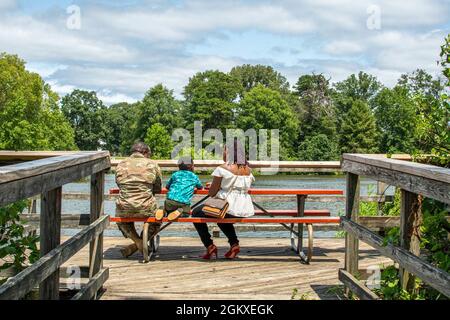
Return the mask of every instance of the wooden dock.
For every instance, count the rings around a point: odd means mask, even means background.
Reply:
[[[289,249],[289,239],[265,238],[241,238],[242,249],[239,259],[231,261],[222,258],[228,247],[225,238],[219,238],[214,241],[219,247],[219,259],[215,261],[205,261],[198,258],[204,250],[198,238],[187,238],[163,237],[158,254],[149,264],[142,263],[142,255],[136,254],[127,259],[122,258],[119,250],[121,246],[131,243],[128,239],[113,237],[104,237],[104,267],[109,269],[109,278],[104,285],[105,291],[100,299],[260,299],[291,299],[294,288],[298,290],[297,299],[301,297],[309,299],[339,299],[336,290],[341,284],[338,278],[338,269],[344,267],[344,239],[316,239],[313,260],[310,265],[301,264],[299,258]],[[390,259],[381,256],[369,246],[361,243],[360,256],[360,267],[363,269],[383,263],[387,265],[392,263]],[[64,265],[85,265],[89,254],[89,248],[85,247]]]

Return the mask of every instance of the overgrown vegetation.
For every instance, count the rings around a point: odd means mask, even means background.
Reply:
[[[22,270],[29,264],[34,263],[39,257],[39,252],[37,248],[38,236],[27,233],[19,217],[20,213],[28,206],[28,202],[24,200],[7,206],[0,209],[0,271],[12,268],[14,273],[20,272]],[[1,280],[0,278],[0,283],[7,279]]]

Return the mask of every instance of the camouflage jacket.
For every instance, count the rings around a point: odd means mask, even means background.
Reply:
[[[153,194],[161,192],[162,177],[159,165],[154,161],[145,157],[139,153],[133,153],[130,157],[122,161],[117,165],[116,172],[116,182],[120,190],[119,197],[116,203],[116,215],[128,215],[134,213],[149,215],[153,215],[158,206],[157,202]]]

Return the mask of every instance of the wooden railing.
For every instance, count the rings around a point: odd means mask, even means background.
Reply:
[[[103,214],[104,190],[104,173],[111,168],[109,152],[73,152],[47,158],[50,154],[44,153],[43,159],[0,167],[0,207],[24,199],[40,194],[41,198],[40,227],[40,259],[29,267],[6,281],[0,288],[0,299],[20,299],[39,285],[39,299],[59,299],[60,266],[90,242],[90,255],[89,262],[88,283],[82,287],[72,299],[89,299],[95,297],[108,277],[108,269],[103,267],[103,232],[109,224],[109,218]],[[60,245],[62,185],[78,180],[90,175],[90,200],[89,225],[64,243]]]
[[[257,171],[265,170],[269,172],[309,172],[313,173],[320,172],[341,172],[340,161],[255,161],[251,160],[250,164],[252,168]],[[11,164],[57,156],[74,154],[74,151],[41,152],[27,151],[0,151],[0,164]],[[198,160],[194,159],[196,170],[203,171],[213,170],[224,161],[220,160]],[[155,160],[159,165],[163,171],[178,171],[177,160],[168,160]],[[411,161],[411,156],[404,154],[393,154],[392,158]],[[111,167],[115,167],[118,163],[124,159],[123,157],[111,157]]]
[[[355,154],[344,154],[342,160],[342,170],[347,172],[346,203],[346,215],[341,218],[341,225],[346,232],[345,268],[339,271],[339,279],[343,282],[347,289],[355,294],[361,299],[380,299],[363,282],[357,279],[358,269],[358,241],[360,240],[372,246],[383,255],[388,257],[399,264],[402,288],[410,291],[414,286],[414,276],[420,278],[423,282],[437,290],[446,296],[450,298],[450,275],[444,271],[418,257],[420,250],[419,236],[418,232],[421,222],[421,195],[450,205],[450,169],[369,155]],[[391,244],[385,245],[382,237],[381,237],[360,224],[359,209],[359,176],[363,176],[395,186],[401,190],[400,234],[400,247]]]

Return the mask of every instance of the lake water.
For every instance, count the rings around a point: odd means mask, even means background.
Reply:
[[[341,175],[274,175],[270,176],[256,176],[256,180],[252,187],[258,188],[287,189],[287,188],[308,189],[338,189],[345,190],[345,176]],[[343,212],[345,207],[345,203],[341,201],[331,202],[310,202],[306,201],[306,209],[326,209],[330,210],[332,216],[336,216]],[[89,212],[89,200],[64,200],[62,204],[62,212],[67,213],[80,214]],[[81,182],[71,183],[63,186],[63,192],[89,193],[90,189],[89,180]],[[270,196],[267,196],[268,200],[259,202],[264,208],[271,209],[293,209],[297,207],[295,201],[283,203],[270,201]],[[265,231],[263,232],[242,232],[238,235],[242,237],[286,237],[289,235],[287,231],[279,231],[269,232]],[[361,181],[361,195],[371,195],[375,194],[377,186],[375,181],[363,178]],[[163,231],[164,236],[195,236],[195,232],[183,231],[171,231],[169,227],[167,230]],[[105,192],[112,188],[116,188],[116,186],[114,174],[107,174],[105,178]],[[105,202],[105,214],[114,215],[115,207],[115,203],[111,200]],[[314,234],[319,237],[323,237],[334,236],[335,232],[321,232],[319,231]],[[211,176],[203,175],[199,177],[203,183],[211,181]],[[105,234],[114,236],[121,235],[117,230],[108,230]],[[65,230],[63,234],[71,235],[78,230]],[[169,179],[170,175],[163,175],[163,185]],[[392,194],[392,190],[388,189],[387,194]]]

